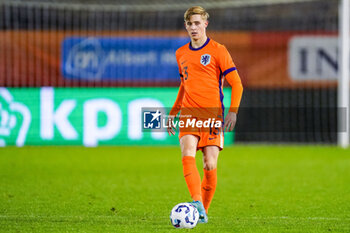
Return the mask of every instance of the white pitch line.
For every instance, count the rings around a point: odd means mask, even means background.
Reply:
[[[273,216],[263,217],[265,216],[259,217],[254,216],[250,217],[241,217],[237,216],[236,220],[274,220],[278,219],[293,220],[313,220],[320,221],[318,220],[331,221],[350,221],[350,218],[328,217],[302,217],[280,216]],[[113,216],[61,216],[44,216],[22,215],[0,215],[0,218],[6,219],[7,218],[25,218],[36,219],[34,218],[43,219],[55,219],[59,218],[68,219],[104,219],[119,218],[128,217],[126,216],[117,215]],[[165,217],[158,216],[159,220]],[[150,219],[155,219],[155,217],[151,217]],[[212,218],[216,218],[215,216]]]
[[[346,218],[330,217],[300,217],[282,216],[277,216],[265,217],[261,216],[263,217],[241,217],[243,218],[238,217],[239,219],[243,219],[264,220],[283,219],[292,220],[319,220],[336,221],[350,221],[350,218]]]

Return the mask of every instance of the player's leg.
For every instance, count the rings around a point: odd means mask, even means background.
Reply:
[[[213,198],[216,189],[217,179],[217,164],[219,153],[220,150],[218,146],[212,145],[210,146],[205,146],[203,149],[203,162],[204,174],[202,183],[201,187],[202,191],[202,197],[204,206],[207,213],[211,202]]]
[[[202,203],[201,186],[201,180],[199,172],[196,165],[195,155],[196,155],[198,140],[199,142],[199,137],[194,135],[188,134],[186,134],[180,138],[180,143],[182,156],[183,172],[186,183],[192,198],[195,201],[201,201]]]
[[[197,168],[196,163],[195,157],[199,140],[199,136],[192,135],[188,134],[180,137],[180,142],[182,154],[182,159],[184,176],[193,201],[192,203],[197,209],[199,213],[199,223],[207,223],[208,219],[206,215],[204,206],[202,202],[201,187],[201,180],[199,172]]]

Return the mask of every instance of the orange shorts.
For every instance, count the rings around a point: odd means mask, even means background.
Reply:
[[[222,150],[224,146],[224,136],[222,128],[199,128],[193,127],[195,128],[180,128],[179,133],[179,138],[180,140],[182,136],[187,135],[193,135],[198,136],[199,140],[197,146],[197,150],[201,150],[202,151],[205,146],[214,146],[212,145],[219,147],[220,150]]]

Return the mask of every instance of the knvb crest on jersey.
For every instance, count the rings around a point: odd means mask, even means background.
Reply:
[[[200,61],[202,65],[206,66],[206,65],[210,64],[211,56],[212,55],[206,54],[205,54],[201,56],[201,61]]]

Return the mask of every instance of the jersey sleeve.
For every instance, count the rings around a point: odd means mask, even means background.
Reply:
[[[231,86],[232,87],[231,98],[231,103],[229,111],[237,113],[239,108],[240,103],[243,91],[243,87],[241,81],[241,80],[236,67],[230,55],[225,46],[222,46],[219,50],[220,54],[219,55],[219,63],[221,71],[227,81]]]
[[[181,81],[183,76],[182,74],[182,70],[180,65],[179,56],[179,51],[177,50],[175,54],[178,67],[179,74],[181,78]]]
[[[176,58],[178,66],[180,78],[181,78],[181,81],[177,97],[173,106],[169,114],[175,116],[180,111],[182,104],[182,102],[184,94],[183,77],[181,67],[179,63],[178,54],[178,50],[176,53]]]
[[[169,115],[176,116],[180,110],[182,105],[182,102],[184,94],[184,87],[182,82],[181,82],[178,93],[177,97],[173,106],[169,114]]]
[[[225,46],[221,45],[218,50],[219,52],[219,64],[221,71],[222,72],[224,76],[228,73],[233,71],[236,70],[236,67],[231,57],[231,56],[227,50]]]

